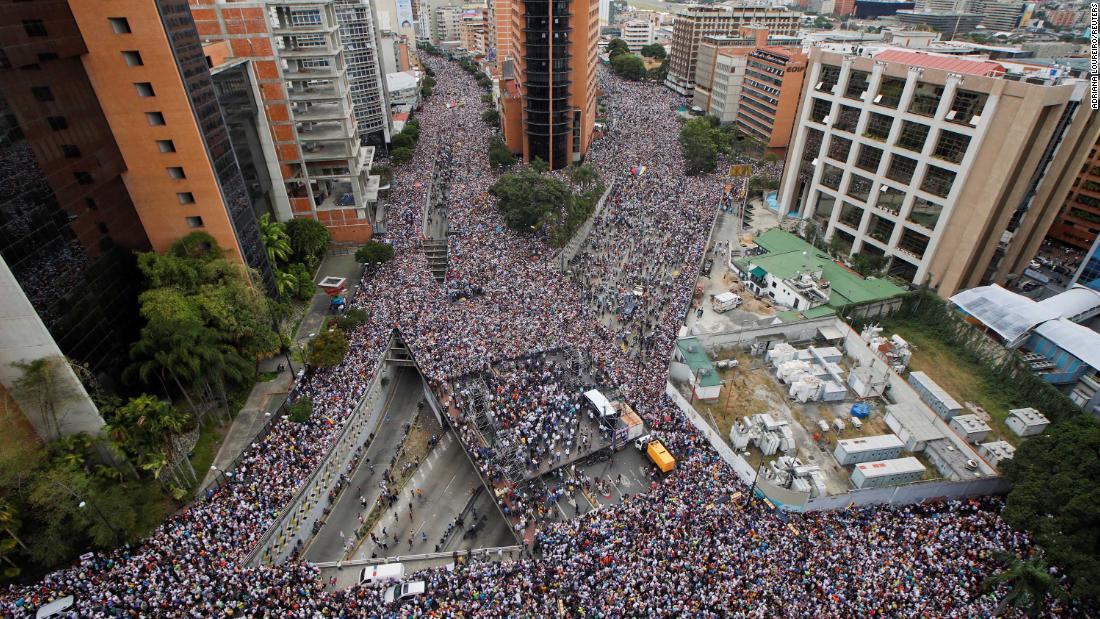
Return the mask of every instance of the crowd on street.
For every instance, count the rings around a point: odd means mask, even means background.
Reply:
[[[725,182],[718,175],[684,176],[673,94],[656,84],[625,82],[601,72],[601,88],[615,120],[608,135],[593,143],[588,159],[615,188],[584,249],[563,274],[544,238],[507,229],[488,190],[498,174],[490,169],[486,146],[496,130],[481,120],[483,90],[465,73],[442,58],[424,57],[438,84],[419,112],[421,132],[413,161],[397,167],[387,203],[386,241],[396,248],[392,261],[367,267],[350,306],[369,310],[370,321],[349,334],[350,350],[341,366],[302,378],[291,396],[312,398],[315,413],[305,425],[283,419],[250,447],[226,483],[202,495],[140,543],[93,556],[31,584],[0,591],[0,616],[31,617],[38,606],[61,595],[75,595],[78,616],[281,617],[401,616],[743,617],[988,617],[1004,590],[983,591],[982,582],[994,571],[993,550],[1030,553],[1029,539],[1003,524],[997,499],[781,515],[750,492],[665,394],[667,362],[689,303]],[[568,349],[580,357],[595,384],[612,386],[662,438],[677,460],[676,471],[653,482],[650,490],[569,520],[535,525],[534,506],[554,499],[559,487],[541,495],[508,485],[495,492],[517,530],[534,539],[526,559],[505,563],[474,563],[423,572],[426,594],[386,605],[378,585],[329,591],[316,568],[298,560],[271,567],[250,567],[245,559],[331,445],[366,391],[394,329],[399,330],[440,401],[460,400],[459,380],[506,363]],[[559,370],[520,360],[493,381],[494,411],[527,464],[544,462],[578,447],[576,418],[582,401]],[[450,243],[448,279],[482,291],[471,298],[456,299],[431,276],[422,248],[425,199],[436,155],[447,144],[452,157],[446,216]],[[456,434],[475,459],[489,457],[467,421],[455,425]]]

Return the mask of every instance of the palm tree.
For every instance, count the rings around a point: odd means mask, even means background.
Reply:
[[[295,274],[290,272],[276,269],[274,272],[276,279],[276,285],[279,295],[285,298],[293,294],[298,285],[298,280]]]
[[[259,218],[259,226],[262,240],[267,252],[269,260],[273,265],[277,262],[285,262],[292,253],[289,236],[286,231],[284,224],[271,220],[270,215],[265,213]]]
[[[596,182],[599,178],[599,174],[594,167],[588,164],[584,164],[573,169],[571,175],[572,181],[587,190],[592,183]]]
[[[1030,617],[1038,617],[1044,612],[1047,595],[1059,597],[1063,594],[1054,575],[1048,570],[1044,559],[1038,555],[1023,559],[1013,553],[997,552],[997,558],[1005,566],[998,573],[988,578],[984,584],[988,591],[999,585],[1007,585],[1009,589],[1002,598],[993,614],[999,617],[1007,605],[1022,609]]]

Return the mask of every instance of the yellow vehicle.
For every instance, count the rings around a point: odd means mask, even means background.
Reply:
[[[654,440],[647,445],[646,452],[651,461],[664,473],[669,473],[675,468],[676,462],[673,456],[667,450],[660,441]]]

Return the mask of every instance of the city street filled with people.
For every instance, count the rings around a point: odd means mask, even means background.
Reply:
[[[417,114],[422,129],[413,161],[397,167],[386,205],[386,240],[396,248],[393,260],[380,266],[368,265],[350,306],[367,310],[371,319],[349,334],[350,350],[338,368],[309,374],[294,387],[291,398],[310,397],[314,416],[306,425],[283,420],[249,447],[226,484],[206,492],[138,544],[94,555],[31,584],[0,591],[0,616],[30,617],[40,605],[64,595],[76,596],[75,616],[282,617],[434,616],[621,617],[990,617],[1004,589],[984,590],[983,581],[995,571],[994,551],[1031,552],[1029,540],[1000,521],[1000,499],[787,515],[755,497],[665,393],[669,357],[686,312],[726,180],[714,175],[686,177],[677,139],[679,99],[656,83],[627,83],[603,71],[599,80],[614,122],[586,157],[615,188],[583,249],[564,274],[542,235],[508,230],[488,190],[499,174],[488,166],[487,144],[497,130],[481,120],[483,88],[450,61],[425,55],[438,83]],[[246,565],[246,557],[338,436],[378,368],[393,329],[399,330],[440,402],[460,401],[455,384],[504,362],[505,371],[493,382],[493,408],[505,440],[521,443],[521,469],[561,457],[591,438],[577,432],[580,397],[562,369],[531,360],[565,349],[578,356],[596,384],[611,386],[662,438],[678,463],[673,474],[652,477],[649,490],[569,520],[535,522],[536,505],[549,497],[505,492],[507,513],[533,540],[522,561],[472,564],[423,571],[425,594],[386,604],[380,585],[329,591],[316,568],[300,560],[263,568]],[[448,286],[433,279],[422,250],[425,199],[437,153],[449,144],[452,161],[446,216],[450,241]],[[475,441],[459,427],[457,438],[469,448]],[[455,289],[480,291],[468,297],[448,294]],[[627,317],[627,292],[638,301]]]

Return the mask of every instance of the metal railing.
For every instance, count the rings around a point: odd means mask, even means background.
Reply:
[[[405,563],[462,557],[468,559],[475,559],[481,557],[502,556],[506,555],[518,557],[523,555],[523,547],[516,545],[511,546],[491,547],[476,549],[452,551],[367,559],[361,559],[346,561],[311,563],[311,565],[320,569],[354,567],[395,563]]]
[[[585,222],[579,227],[570,240],[562,249],[559,254],[559,262],[561,273],[565,272],[569,263],[581,249],[586,241],[596,220],[602,213],[608,198],[617,185],[617,181],[613,180],[601,196],[593,212]]]

